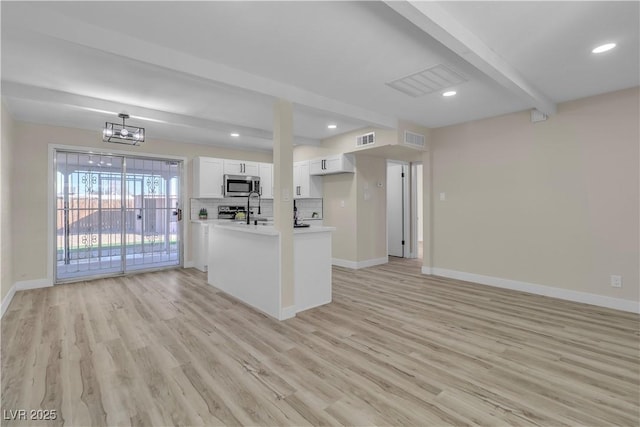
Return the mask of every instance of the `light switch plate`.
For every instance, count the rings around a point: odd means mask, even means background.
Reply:
[[[440,201],[445,201],[446,199],[446,193],[444,192],[440,192],[439,197]]]

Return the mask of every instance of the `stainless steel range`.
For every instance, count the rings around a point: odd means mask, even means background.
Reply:
[[[246,213],[246,206],[222,206],[222,205],[218,207],[218,219],[230,219],[232,220],[236,218],[237,213]]]

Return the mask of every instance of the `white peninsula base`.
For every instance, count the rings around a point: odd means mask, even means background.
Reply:
[[[271,316],[280,320],[294,317],[296,313],[331,302],[331,233],[334,227],[312,227],[294,230],[294,279],[295,305],[284,308],[281,303],[280,244],[280,234],[273,226],[234,224],[214,224],[209,233],[208,283]]]

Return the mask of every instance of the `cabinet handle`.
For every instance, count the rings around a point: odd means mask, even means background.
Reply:
[[[224,195],[224,184],[221,184],[221,195]]]

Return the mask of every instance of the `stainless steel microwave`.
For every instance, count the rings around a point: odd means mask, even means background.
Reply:
[[[260,192],[260,177],[256,176],[233,175],[225,174],[224,177],[224,197],[248,196],[250,192],[255,191]]]

